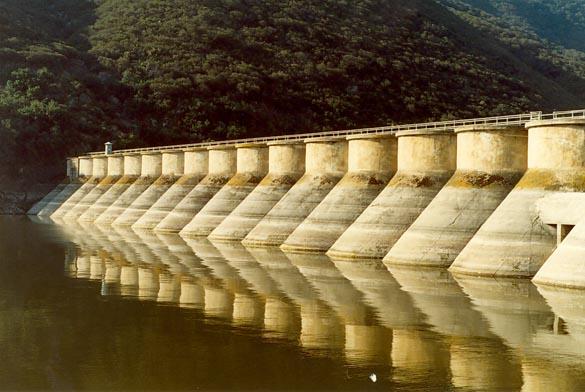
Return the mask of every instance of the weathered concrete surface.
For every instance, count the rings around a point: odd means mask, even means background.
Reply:
[[[124,226],[131,226],[146,213],[159,198],[183,175],[184,167],[184,153],[181,151],[163,151],[162,158],[161,175],[139,196],[133,201],[119,217],[114,220],[113,225]]]
[[[47,203],[47,204],[38,211],[37,215],[42,216],[50,216],[55,211],[78,189],[88,180],[92,173],[92,163],[91,159],[85,159],[82,166],[79,156],[75,158],[70,158],[67,163],[67,168],[68,182],[62,190],[50,200]]]
[[[104,155],[99,157],[89,158],[92,161],[91,166],[91,177],[72,195],[58,208],[51,215],[51,219],[62,219],[69,212],[88,194],[107,176],[107,159]],[[80,160],[80,167],[84,164],[85,159],[82,157]]]
[[[344,232],[327,253],[331,257],[337,259],[382,259],[390,249],[432,200],[452,175],[456,166],[456,137],[454,132],[434,133],[405,131],[397,133],[398,141],[398,171],[389,183],[348,229]]]
[[[528,156],[528,171],[514,189],[489,218],[457,258],[451,268],[454,273],[519,277],[530,277],[534,275],[553,251],[556,245],[556,234],[554,228],[545,224],[539,217],[535,202],[551,193],[585,192],[585,120],[567,119],[533,121],[525,124],[529,131]]]
[[[388,265],[400,264],[439,267],[448,267],[485,221],[505,198],[524,173],[527,163],[527,134],[525,130],[512,127],[473,126],[457,128],[457,171],[410,227],[394,245],[384,258],[384,262]]]
[[[133,154],[127,154],[123,156],[123,176],[117,181],[91,206],[79,217],[78,222],[93,222],[109,207],[140,177],[141,169],[141,155],[135,153]]]
[[[209,165],[207,149],[197,149],[184,151],[184,173],[142,216],[132,227],[139,229],[153,229],[162,221],[207,174]]]
[[[226,184],[193,218],[180,232],[180,235],[185,237],[200,236],[208,236],[257,186],[268,171],[268,149],[265,144],[244,144],[240,145],[236,145],[237,157],[237,170],[235,175]]]
[[[42,210],[64,189],[75,179],[78,177],[78,158],[67,158],[67,177],[52,190],[30,208],[26,213],[28,215],[36,215]]]
[[[63,216],[63,220],[76,220],[101,198],[122,176],[123,172],[124,158],[120,155],[112,155],[107,157],[106,176],[82,199],[69,211]],[[94,169],[96,166],[94,163]]]
[[[246,246],[277,246],[282,244],[288,237],[306,218],[340,180],[347,170],[347,142],[339,138],[316,138],[305,140],[306,146],[306,173],[268,213],[246,237],[243,242]]]
[[[270,142],[269,147],[269,170],[267,175],[249,195],[237,206],[209,236],[209,239],[227,241],[241,241],[291,188],[305,172],[305,145],[301,142]]]
[[[345,230],[350,226],[386,185],[396,170],[397,160],[397,143],[394,135],[358,135],[347,137],[348,143],[348,172],[323,200],[291,234],[282,245],[282,249],[289,252],[326,252]]]
[[[236,151],[233,145],[228,146],[212,147],[209,148],[209,162],[208,175],[187,194],[163,220],[155,227],[154,231],[165,232],[178,232],[186,226],[193,218],[207,203],[234,175],[236,171]]]
[[[105,225],[111,224],[145,191],[150,187],[162,173],[162,152],[147,152],[141,154],[141,162],[140,177],[133,182],[95,221],[96,224]]]
[[[585,287],[585,220],[582,219],[569,233],[537,272],[533,279],[534,283],[541,285],[548,285],[582,289]],[[583,208],[582,204],[579,208]]]

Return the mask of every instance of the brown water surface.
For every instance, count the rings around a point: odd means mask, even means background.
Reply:
[[[585,293],[538,288],[529,282],[455,277],[443,270],[386,269],[379,261],[333,261],[322,255],[285,254],[277,249],[247,249],[238,244],[211,243],[205,239],[185,239],[172,235],[72,224],[63,225],[20,217],[0,217],[0,389],[89,390],[330,390],[335,389],[417,391],[475,390],[585,390]]]

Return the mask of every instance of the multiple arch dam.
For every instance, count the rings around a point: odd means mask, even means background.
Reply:
[[[208,237],[210,241],[238,244],[232,256],[237,259],[244,248],[261,253],[263,248],[278,246],[289,254],[315,253],[314,264],[298,268],[318,268],[320,258],[328,258],[347,268],[360,260],[380,259],[388,269],[423,267],[450,270],[455,276],[530,277],[539,285],[585,288],[585,188],[585,110],[548,113],[537,112],[517,115],[284,136],[124,150],[67,158],[67,178],[29,211],[31,215],[46,216],[67,226],[71,222],[112,228],[131,237],[133,232],[152,233],[178,233],[189,242]]]

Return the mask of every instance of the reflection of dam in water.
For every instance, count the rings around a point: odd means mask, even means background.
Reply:
[[[246,248],[237,243],[210,242],[202,238],[182,238],[175,234],[120,229],[106,231],[83,225],[67,225],[62,228],[75,246],[66,248],[65,269],[67,276],[91,282],[101,295],[109,298],[125,297],[176,307],[195,314],[211,325],[221,322],[245,333],[257,333],[266,343],[297,346],[309,355],[323,358],[340,357],[356,372],[375,372],[379,378],[397,385],[419,387],[432,386],[443,390],[457,388],[476,390],[579,390],[585,387],[585,314],[582,310],[583,292],[538,287],[525,280],[497,280],[466,276],[453,277],[448,271],[394,267],[389,270],[378,260],[331,260],[323,255],[301,254],[285,254],[277,248]]]
[[[29,211],[65,224],[96,222],[106,231],[116,230],[133,243],[131,229],[153,238],[160,233],[177,233],[199,245],[202,237],[216,242],[241,243],[248,247],[279,246],[286,252],[325,254],[338,261],[382,260],[388,268],[419,266],[449,269],[457,275],[533,278],[541,285],[581,288],[585,286],[581,271],[585,254],[582,244],[585,191],[585,110],[547,114],[537,112],[510,116],[240,140],[95,153],[68,159],[68,178]],[[233,292],[241,305],[257,306],[244,292]],[[161,284],[181,286],[181,282],[167,282],[165,273]],[[152,284],[161,286],[160,276],[152,277]],[[317,265],[328,265],[322,259],[311,262]],[[146,249],[134,249],[139,255]]]

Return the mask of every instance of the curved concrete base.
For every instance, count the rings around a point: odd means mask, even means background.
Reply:
[[[581,289],[585,288],[585,221],[582,221],[576,225],[538,271],[534,277],[533,282],[539,285],[546,285]]]
[[[362,213],[386,185],[389,179],[388,175],[377,173],[348,173],[283,243],[282,250],[289,252],[326,252],[343,233]]]
[[[189,193],[155,228],[154,231],[165,232],[178,232],[186,226],[193,218],[228,181],[231,176],[223,175],[208,175],[197,185]]]
[[[59,184],[39,201],[30,209],[25,213],[28,215],[36,215],[49,204],[49,202],[55,198],[66,186],[70,184],[69,177]]]
[[[100,183],[103,178],[99,177],[91,177],[80,187],[58,208],[51,215],[51,219],[61,219],[70,211],[87,195]]]
[[[361,258],[366,259],[383,258],[394,244],[411,225],[427,206],[441,189],[452,175],[451,171],[432,174],[428,173],[400,172],[395,175],[387,186],[330,248],[326,254],[335,259],[352,259]]]
[[[111,206],[139,177],[137,176],[123,176],[114,184],[91,206],[79,217],[78,222],[93,222]]]
[[[411,226],[395,244],[384,258],[384,263],[388,265],[405,265],[443,267],[448,267],[480,227],[498,206],[520,178],[521,173],[509,173],[489,174],[481,172],[457,172],[437,195]]]
[[[78,177],[65,186],[60,193],[47,203],[47,205],[37,214],[40,216],[50,216],[78,190],[90,177]]]
[[[105,178],[98,184],[81,200],[68,212],[63,216],[63,220],[76,220],[84,213],[102,197],[122,176],[109,176]]]
[[[585,191],[585,171],[581,170],[566,171],[562,172],[558,171],[530,169],[515,188],[485,223],[457,258],[451,267],[451,271],[458,274],[469,274],[493,276],[530,277],[534,275],[553,251],[556,245],[556,233],[554,228],[545,224],[540,220],[536,204],[539,199],[557,192]]]
[[[191,174],[189,175],[185,175],[180,178],[153,204],[132,226],[133,228],[142,229],[154,229],[194,188],[204,177],[204,174]]]
[[[110,224],[114,221],[145,191],[156,181],[156,177],[144,176],[140,176],[133,184],[128,187],[124,193],[95,220],[95,223],[102,225]]]
[[[131,203],[121,215],[112,222],[113,225],[124,226],[131,226],[147,212],[153,205],[179,178],[179,176],[171,175],[162,175],[155,181],[140,195]]]
[[[184,237],[203,236],[208,236],[257,186],[261,179],[253,175],[245,173],[241,173],[234,176],[193,218],[180,232],[180,235]]]
[[[297,176],[283,175],[269,175],[263,179],[261,183],[233,210],[209,236],[210,239],[222,241],[241,241],[262,219],[291,188],[298,178]]]
[[[305,174],[243,240],[243,244],[247,246],[277,246],[282,244],[288,237],[306,218],[328,194],[343,176],[339,175],[321,174],[322,175]]]

